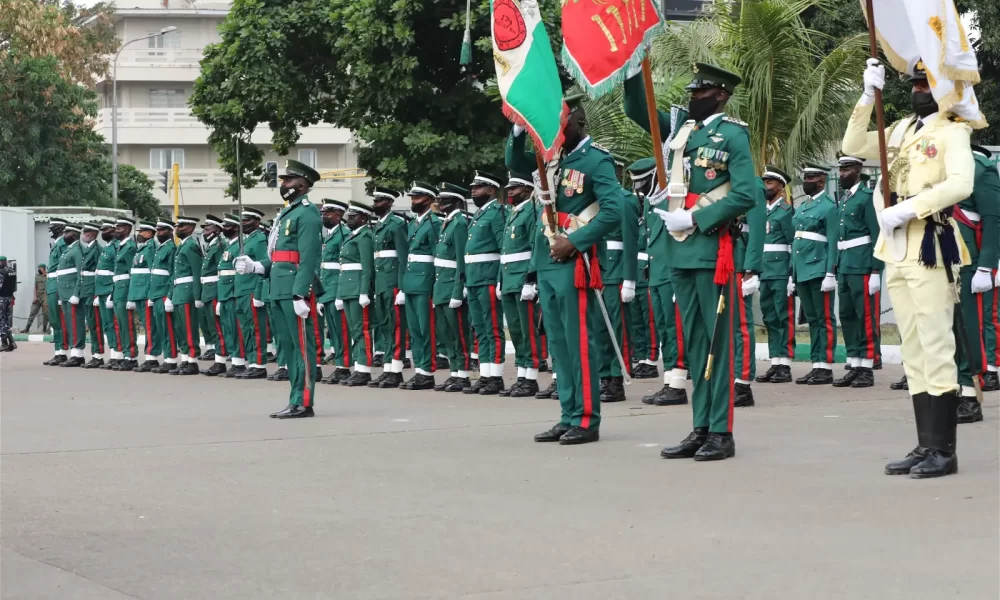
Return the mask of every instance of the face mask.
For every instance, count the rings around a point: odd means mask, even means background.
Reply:
[[[775,199],[778,195],[780,191],[780,188],[765,188],[765,196],[766,200],[771,201]]]
[[[489,195],[482,195],[473,197],[473,202],[477,208],[482,208],[486,204],[492,199]]]
[[[283,185],[279,188],[281,198],[287,202],[290,203],[300,196],[302,192],[297,188]]]
[[[820,192],[823,188],[820,183],[816,182],[804,182],[802,185],[803,192],[810,196],[814,196]]]
[[[858,182],[853,175],[843,177],[839,177],[838,182],[840,188],[844,190],[848,190],[854,186]]]
[[[718,112],[719,100],[715,95],[702,98],[691,98],[688,107],[688,117],[700,122]]]
[[[911,95],[911,109],[920,117],[925,117],[938,111],[938,105],[930,92],[916,92]]]

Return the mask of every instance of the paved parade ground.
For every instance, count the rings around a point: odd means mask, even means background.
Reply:
[[[636,381],[628,390],[629,402],[605,406],[600,443],[574,447],[532,443],[532,435],[551,426],[559,414],[556,401],[318,386],[317,418],[277,422],[266,414],[285,405],[288,384],[42,367],[51,346],[27,342],[0,361],[2,404],[2,599],[314,599],[467,598],[496,600],[727,599],[997,599],[1000,528],[998,501],[998,393],[987,399],[984,422],[959,426],[959,475],[924,481],[882,475],[882,465],[916,445],[911,407],[905,394],[886,387],[902,373],[897,365],[876,372],[877,388],[862,390],[755,384],[757,407],[736,410],[736,458],[719,463],[661,460],[660,447],[680,441],[691,429],[691,407],[648,407],[638,400],[661,383]]]

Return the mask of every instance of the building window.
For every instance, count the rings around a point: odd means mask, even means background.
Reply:
[[[300,149],[298,152],[298,161],[316,170],[317,166],[317,151],[314,149]]]
[[[179,148],[152,148],[150,151],[150,170],[163,170],[172,168],[173,164],[176,163],[182,168],[184,168],[184,150]]]
[[[187,108],[187,100],[185,90],[181,89],[151,89],[149,96],[149,107],[157,109]]]
[[[148,35],[153,36],[148,39],[148,48],[167,48],[171,49],[180,48],[180,30],[176,30],[165,34],[159,35],[159,31],[153,32],[149,32]]]

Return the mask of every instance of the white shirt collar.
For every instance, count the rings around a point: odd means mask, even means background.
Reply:
[[[819,197],[825,193],[825,188],[815,195],[810,198],[813,200],[815,200]]]
[[[708,117],[702,121],[703,126],[707,126],[716,120],[724,116],[725,113],[716,113]]]
[[[853,196],[856,192],[860,186],[861,182],[860,181],[857,183],[848,190],[848,195]]]
[[[580,141],[574,149],[569,153],[567,154],[571,154],[577,150],[579,150],[585,143],[591,139],[591,138],[588,134],[584,139]]]
[[[525,206],[532,203],[533,201],[530,197],[519,204],[513,207],[513,212],[517,212],[519,211]]]
[[[925,117],[918,117],[917,121],[922,123],[926,126],[931,124],[939,118],[939,112],[935,112]]]
[[[384,215],[384,216],[379,218],[377,222],[382,223],[384,222],[393,214],[391,210]]]
[[[428,209],[423,214],[419,215],[416,216],[415,219],[418,224],[422,223],[422,222],[426,216],[432,212],[432,211]]]
[[[775,208],[783,201],[782,197],[779,196],[772,202],[767,203],[767,211],[769,212]]]
[[[496,203],[497,201],[496,199],[492,199],[481,207],[479,208],[478,212],[482,212],[486,209],[492,204]]]
[[[96,242],[96,237],[95,239],[88,243],[85,243],[85,245],[89,248],[93,246]]]
[[[451,212],[445,217],[445,221],[449,221],[450,220],[457,214],[461,212],[461,209],[456,209]]]

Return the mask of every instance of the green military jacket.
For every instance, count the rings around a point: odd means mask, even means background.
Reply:
[[[397,288],[401,289],[408,255],[407,226],[406,220],[391,211],[372,224],[375,259],[375,293],[383,293]]]
[[[129,237],[124,240],[118,241],[114,265],[114,278],[118,279],[114,282],[113,301],[118,302],[130,300],[131,275],[131,271],[136,253],[138,249],[136,241],[133,237]],[[146,285],[148,286],[148,275]]]
[[[66,302],[72,297],[82,298],[82,272],[84,268],[85,258],[81,242],[78,240],[68,245],[60,257],[56,272],[57,276],[58,297],[60,301]]]
[[[176,305],[193,303],[201,298],[202,294],[201,273],[203,258],[203,254],[200,244],[194,236],[190,235],[181,242],[175,253],[173,268],[173,286],[170,295],[171,301]]]
[[[636,289],[647,289],[649,286],[649,260],[647,250],[647,238],[648,230],[645,219],[646,211],[646,203],[644,198],[640,201],[636,195],[631,192],[627,192],[626,197],[626,202],[631,202],[637,205],[639,217],[637,222],[636,263]]]
[[[356,299],[362,294],[371,295],[374,289],[375,273],[375,265],[373,245],[374,237],[371,227],[363,225],[349,234],[340,249],[340,257],[341,269],[337,286],[337,297],[341,299]]]
[[[434,277],[435,273],[434,258],[436,246],[441,229],[441,220],[435,215],[428,211],[421,218],[415,218],[409,223],[408,232],[408,258],[403,279],[403,292],[407,293],[431,295],[434,289]]]
[[[755,206],[747,213],[738,218],[737,223],[740,231],[734,247],[734,264],[737,272],[752,273],[758,274],[762,271],[763,251],[766,223],[766,204],[763,181],[757,178],[757,196]]]
[[[985,156],[974,152],[975,164],[975,176],[972,196],[960,202],[953,211],[965,244],[969,251],[972,264],[970,268],[986,268],[992,270],[997,268],[1000,251],[1000,177],[996,168]],[[980,230],[981,248],[977,245],[976,228]],[[965,218],[958,214],[960,208]],[[964,221],[972,224],[975,228],[971,227]],[[979,216],[978,222],[974,217]]]
[[[763,263],[760,280],[787,280],[791,273],[791,252],[794,235],[793,217],[794,211],[793,207],[781,199],[772,204],[766,205],[766,229],[763,252]]]
[[[201,289],[200,300],[207,304],[218,298],[218,283],[219,279],[218,270],[218,266],[224,250],[222,239],[224,239],[221,235],[217,235],[205,248],[201,266]]]
[[[141,243],[137,243],[130,272],[131,276],[127,300],[135,302],[144,301],[150,298],[151,267],[156,249],[155,240],[151,239]]]
[[[81,269],[81,288],[80,286],[81,297],[91,297],[95,294],[96,286],[96,276],[97,266],[101,253],[101,249],[96,240],[92,241],[89,245],[80,240],[78,242],[83,258]]]
[[[648,198],[643,198],[643,204],[645,235],[645,250],[647,261],[647,271],[648,285],[653,287],[663,285],[670,282],[670,265],[667,244],[668,233],[665,224],[659,216],[653,212],[654,206],[650,204]]]
[[[152,242],[155,247],[155,252],[151,266],[151,274],[149,288],[149,298],[155,299],[169,297],[173,286],[173,278],[174,258],[177,247],[172,237],[161,244],[154,238]]]
[[[878,238],[880,229],[873,201],[873,191],[860,182],[853,193],[848,189],[836,210],[835,220],[836,270],[838,274],[864,275],[874,272],[884,269],[884,263],[873,256],[874,243]],[[845,245],[852,247],[840,249]]]
[[[503,244],[503,237],[507,212],[499,200],[491,200],[474,215],[468,225],[468,239],[465,246],[465,281],[467,286],[496,285],[501,267],[499,259]],[[487,259],[477,262],[480,258]],[[475,257],[470,261],[469,256]]]
[[[526,282],[532,259],[536,228],[541,210],[533,199],[527,199],[520,204],[509,209],[502,237],[501,260],[499,283],[502,293],[519,293]]]
[[[319,277],[320,281],[320,292],[317,300],[322,303],[329,303],[338,298],[338,286],[341,273],[340,255],[342,246],[350,233],[350,229],[344,224],[339,224],[328,232],[323,240]]]
[[[602,243],[598,245],[598,253],[603,283],[610,285],[619,285],[625,280],[636,282],[637,274],[637,262],[631,258],[637,256],[636,239],[638,235],[638,205],[632,193],[622,189],[621,218]]]
[[[796,282],[803,282],[823,277],[828,273],[834,273],[836,260],[836,222],[837,206],[826,192],[822,191],[815,197],[805,201],[797,208],[793,217],[793,225],[796,237],[793,242],[792,268]],[[803,236],[817,236],[825,239],[811,239]]]
[[[57,273],[59,266],[59,261],[61,257],[65,252],[68,245],[65,241],[63,237],[59,237],[54,243],[51,249],[47,266],[47,278],[46,293],[57,293],[59,289],[57,278]]]
[[[115,265],[118,247],[118,242],[113,240],[101,248],[96,268],[95,291],[96,295],[104,296],[112,293],[114,289],[114,284],[113,277],[115,274]]]
[[[236,256],[239,256],[240,248],[240,236],[239,234],[230,240],[224,240],[220,242],[224,248],[218,264],[218,273],[219,277],[218,286],[218,300],[223,301],[232,299],[236,297],[236,289],[235,285],[236,275],[234,264]]]
[[[267,238],[263,232],[258,229],[247,235],[243,234],[243,253],[255,262],[263,262],[267,257]],[[259,301],[261,293],[261,282],[263,278],[257,274],[252,272],[244,274],[236,274],[235,279],[235,297],[244,297],[250,295],[255,295]]]
[[[275,237],[274,250],[271,255],[267,256],[267,244],[265,240],[263,265],[270,282],[269,299],[273,301],[292,299],[296,297],[306,298],[310,297],[321,258],[322,234],[322,218],[316,206],[309,201],[307,196],[302,196],[284,208],[275,219],[271,235]]]
[[[448,303],[450,299],[464,300],[464,291],[465,249],[468,233],[468,218],[459,210],[455,210],[444,219],[434,252],[435,279],[433,290],[433,305]]]

